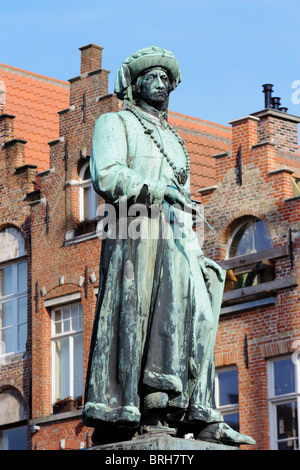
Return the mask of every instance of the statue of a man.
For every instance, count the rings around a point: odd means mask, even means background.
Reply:
[[[214,345],[223,291],[224,273],[216,263],[204,257],[193,228],[193,202],[190,197],[189,158],[183,141],[167,120],[169,94],[182,81],[178,61],[171,52],[159,47],[152,46],[138,51],[124,61],[117,73],[115,92],[123,102],[123,108],[117,113],[104,114],[96,121],[90,165],[94,188],[116,212],[115,236],[107,236],[102,242],[98,299],[95,316],[86,384],[83,423],[96,429],[92,438],[94,443],[130,438],[135,433],[163,431],[178,436],[192,431],[196,439],[227,443],[254,443],[252,439],[236,432],[226,425],[214,402]],[[147,208],[139,218],[140,237],[130,236],[130,224],[138,219],[134,207]],[[120,207],[126,199],[128,210],[126,217],[122,216]]]

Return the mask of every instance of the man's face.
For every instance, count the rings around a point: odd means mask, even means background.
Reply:
[[[153,105],[158,105],[164,103],[167,98],[169,94],[169,90],[170,82],[167,73],[163,70],[159,68],[153,68],[146,73],[143,77],[141,83],[139,95],[145,101]]]

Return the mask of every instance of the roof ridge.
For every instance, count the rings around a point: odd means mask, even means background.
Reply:
[[[187,115],[170,110],[167,112],[169,113],[186,118],[190,119],[194,121],[198,121],[204,123],[211,124],[209,125],[220,127],[230,131],[231,129],[231,127],[220,124],[210,121],[195,117]]]
[[[61,80],[32,72],[8,65],[0,63],[0,69],[9,69],[9,71],[14,71],[19,74],[24,76],[28,76],[28,75],[34,79],[34,78],[38,79],[42,79],[42,81],[54,82],[59,85],[60,84],[69,88],[70,84],[68,81]]]
[[[231,140],[232,140],[230,136],[226,137],[219,134],[214,134],[216,133],[205,131],[207,130],[202,130],[193,128],[193,129],[183,126],[176,124],[173,125],[179,129],[177,130],[183,130],[189,133],[190,134],[199,136],[200,133],[202,136],[206,136],[211,137],[215,139],[227,140],[231,142]]]

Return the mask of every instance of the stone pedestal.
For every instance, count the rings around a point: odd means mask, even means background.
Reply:
[[[87,450],[118,451],[174,451],[178,452],[187,451],[191,452],[205,450],[238,450],[238,448],[234,446],[229,446],[190,439],[176,438],[164,433],[160,434],[146,434],[135,439],[128,441],[99,445],[90,448]]]

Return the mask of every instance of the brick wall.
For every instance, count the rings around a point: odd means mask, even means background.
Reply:
[[[290,124],[287,116],[277,117],[262,115],[262,122],[257,119],[258,115],[250,116],[232,122],[232,153],[216,156],[216,165],[217,189],[202,197],[208,222],[215,228],[215,234],[207,231],[204,252],[217,261],[223,260],[226,256],[231,233],[240,222],[250,216],[261,219],[267,224],[275,247],[288,245],[289,229],[293,231],[293,268],[289,255],[275,261],[276,279],[285,279],[294,275],[299,276],[299,253],[300,243],[299,236],[300,222],[299,218],[300,198],[292,198],[291,169],[277,169],[277,151],[282,150],[282,141],[290,152],[295,150],[295,137],[291,143],[289,135],[292,127],[296,128],[296,123]],[[256,449],[269,449],[269,424],[266,365],[268,359],[292,352],[292,341],[300,338],[300,316],[299,307],[300,291],[298,285],[272,293],[276,298],[275,305],[221,315],[217,336],[215,356],[217,367],[232,365],[238,366],[239,387],[240,432],[250,434],[257,442]],[[238,167],[238,151],[241,145],[241,159],[242,183],[239,178]],[[248,369],[245,360],[245,335],[247,335],[248,351]]]
[[[31,266],[30,253],[31,249],[30,238],[30,210],[28,204],[28,193],[33,191],[35,184],[36,167],[29,165],[24,165],[24,153],[26,141],[20,139],[14,138],[14,116],[1,114],[0,117],[0,232],[8,227],[13,227],[21,232],[25,240],[25,245],[27,253],[28,283],[28,292],[29,296],[28,309],[28,340],[26,346],[26,352],[12,355],[2,356],[0,363],[0,393],[10,391],[17,396],[20,403],[24,404],[26,414],[29,423],[31,408],[30,398],[31,390],[31,318],[30,314],[31,310]]]

